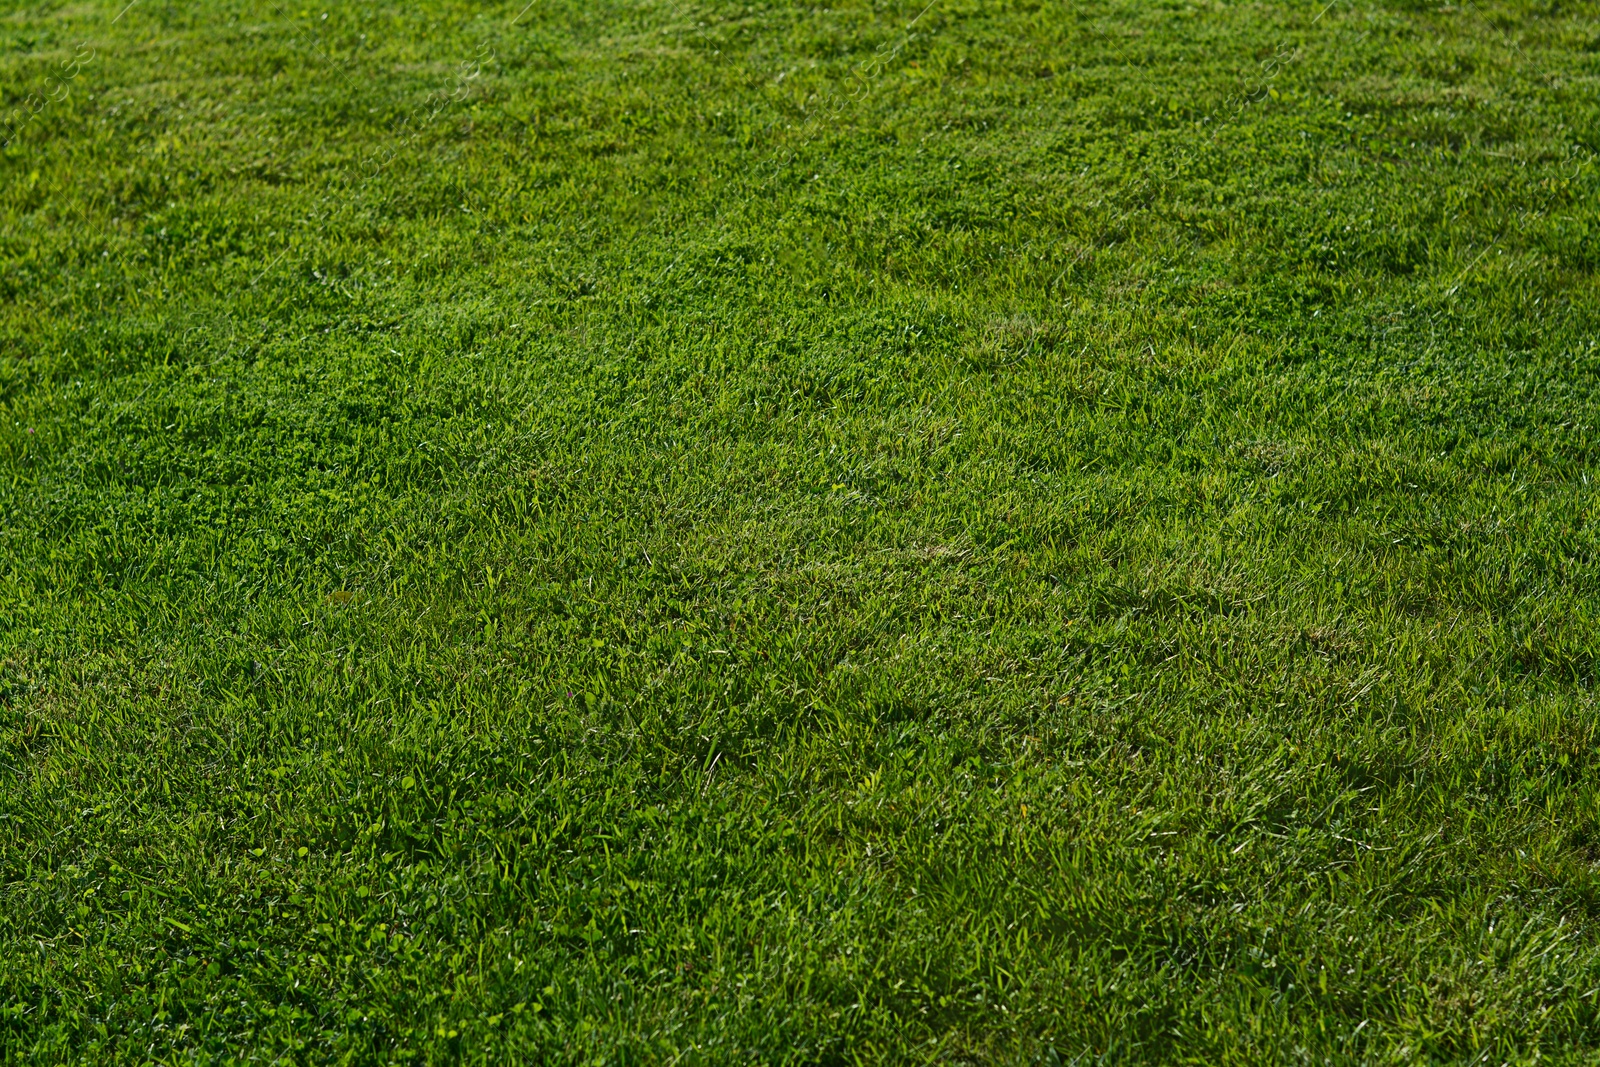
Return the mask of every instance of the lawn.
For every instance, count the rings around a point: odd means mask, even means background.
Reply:
[[[1600,1061],[1600,175],[1600,4],[1582,1],[838,0],[830,7],[690,0],[278,4],[275,0],[12,1],[0,13],[0,1061],[22,1063],[1315,1063]]]

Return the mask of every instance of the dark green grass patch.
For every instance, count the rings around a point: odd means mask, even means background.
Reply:
[[[0,15],[0,972],[0,1053],[7,1062],[1594,1062],[1600,1055],[1600,570],[1599,9],[1585,3],[841,3],[832,8],[688,2],[286,6],[141,0],[132,5],[11,4]]]

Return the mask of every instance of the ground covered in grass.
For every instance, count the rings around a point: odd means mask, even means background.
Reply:
[[[1595,1061],[1600,1055],[1600,498],[1600,166],[1600,9],[1590,2],[841,0],[829,8],[703,0],[338,3],[7,2],[0,35],[0,1057],[9,1062],[1165,1062]]]

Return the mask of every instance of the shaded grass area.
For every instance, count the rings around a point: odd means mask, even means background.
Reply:
[[[830,9],[703,3],[283,7],[143,0],[134,6],[11,5],[0,22],[7,142],[0,170],[0,1046],[9,1060],[137,1061],[998,1062],[1572,1061],[1598,1055],[1595,468],[1600,12],[1588,4],[843,3]]]

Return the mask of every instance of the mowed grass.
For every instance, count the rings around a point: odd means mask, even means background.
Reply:
[[[7,3],[0,21],[0,213],[0,1057],[7,1062],[689,1063],[1594,1062],[1600,1057],[1600,553],[1600,288],[1600,6],[1568,0],[1286,3],[837,0],[830,8],[704,0],[360,3]]]

